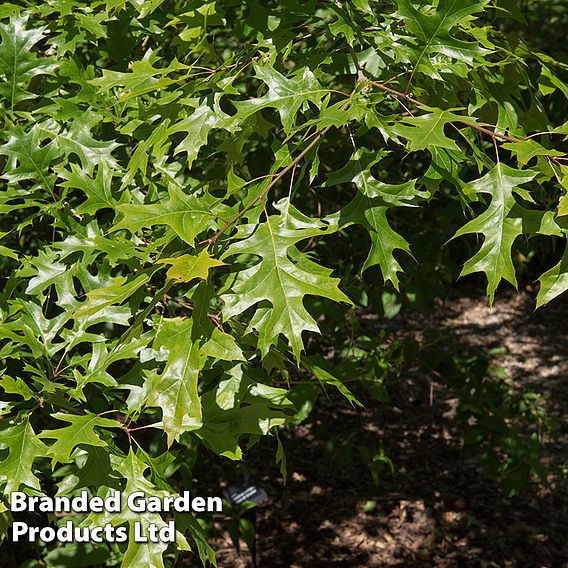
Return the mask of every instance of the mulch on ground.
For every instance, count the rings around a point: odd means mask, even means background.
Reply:
[[[392,337],[413,339],[419,346],[425,337],[451,338],[466,351],[502,349],[497,361],[515,388],[529,388],[540,393],[554,425],[544,438],[544,460],[550,472],[546,486],[533,480],[519,495],[509,498],[499,484],[489,479],[477,459],[462,452],[463,428],[455,420],[455,394],[433,376],[409,365],[398,378],[388,379],[389,403],[378,403],[367,398],[365,410],[354,409],[341,399],[321,400],[314,411],[302,425],[282,437],[288,459],[288,478],[285,486],[274,463],[275,444],[269,439],[253,449],[237,472],[240,476],[251,474],[266,488],[270,500],[257,509],[257,564],[259,568],[376,567],[451,567],[458,566],[544,568],[568,567],[568,357],[568,308],[560,300],[537,312],[528,293],[502,293],[490,311],[484,298],[458,287],[445,302],[440,301],[432,314],[384,322],[369,315],[367,324],[389,326]],[[238,554],[220,520],[211,545],[217,550],[219,566],[241,568],[252,566],[250,553],[243,542]],[[221,463],[209,463],[200,476],[201,487],[216,478],[229,483],[236,479],[223,477],[234,470],[232,463],[224,473]],[[394,465],[393,473],[386,463],[379,473],[378,483],[373,482],[368,456],[382,448]]]

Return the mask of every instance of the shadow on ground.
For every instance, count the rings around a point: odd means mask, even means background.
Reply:
[[[568,440],[567,408],[568,400],[568,308],[560,302],[535,313],[528,294],[503,294],[490,311],[484,300],[459,289],[430,316],[396,322],[390,331],[398,337],[414,340],[419,346],[430,340],[454,342],[466,353],[502,349],[499,360],[513,386],[539,391],[545,407],[554,420],[552,430],[544,438],[544,458],[549,469],[548,484],[531,483],[518,496],[507,498],[501,486],[489,479],[476,458],[463,455],[463,426],[455,421],[455,393],[417,366],[407,368],[400,378],[389,380],[390,403],[381,404],[367,400],[366,410],[355,410],[341,400],[321,401],[307,421],[283,438],[288,460],[288,482],[284,486],[274,463],[275,447],[266,441],[252,452],[243,469],[254,473],[267,489],[271,501],[258,509],[257,552],[259,568],[390,566],[409,567],[497,566],[527,568],[568,566],[568,483],[566,475]],[[246,547],[237,555],[220,523],[212,544],[218,552],[219,566],[241,568],[252,564]],[[370,463],[381,447],[394,464],[393,472],[387,463],[375,462],[378,484],[373,481]],[[224,473],[214,464],[208,472],[209,480]],[[369,317],[369,326],[384,323]]]

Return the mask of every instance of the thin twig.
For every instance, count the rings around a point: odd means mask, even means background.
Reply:
[[[459,122],[464,125],[477,130],[488,135],[493,138],[498,138],[509,142],[516,143],[521,142],[526,140],[526,138],[517,138],[495,132],[483,126],[464,120],[460,120]],[[429,106],[407,94],[388,87],[383,83],[371,81],[370,83],[374,86],[390,94],[396,98],[400,97],[409,102],[420,107],[425,107]]]
[[[334,125],[330,124],[323,129],[313,134],[314,138],[303,151],[286,166],[276,174],[274,178],[266,188],[237,214],[231,219],[216,233],[211,237],[200,242],[199,244],[206,244],[209,246],[214,245],[219,238],[223,234],[240,219],[257,203],[262,200],[269,192],[287,173],[296,168],[298,164],[310,151],[316,147],[319,142],[332,127]],[[361,81],[357,81],[355,87],[348,96],[348,100],[343,103],[340,108],[343,109],[347,108],[350,100],[355,93]]]
[[[546,156],[547,160],[547,161],[553,172],[553,173],[559,184],[561,184],[561,180],[554,166],[553,165],[553,160],[548,156]]]
[[[268,193],[278,182],[282,178],[298,164],[317,144],[324,135],[331,129],[332,125],[329,125],[317,133],[311,143],[295,158],[284,168],[278,172],[274,178],[267,187],[219,230],[211,237],[200,242],[199,244],[208,244],[208,246],[215,244],[219,237],[223,234],[250,210],[257,203],[265,197]]]

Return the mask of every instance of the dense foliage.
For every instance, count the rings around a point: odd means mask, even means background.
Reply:
[[[322,350],[318,330],[326,345],[357,306],[375,306],[388,315],[457,278],[456,265],[463,264],[461,275],[483,273],[490,303],[502,280],[517,285],[517,273],[538,249],[545,252],[530,268],[539,271],[538,307],[568,288],[567,218],[568,163],[565,155],[568,58],[560,45],[551,54],[532,47],[516,0],[393,0],[316,1],[198,0],[49,0],[0,5],[0,167],[1,247],[0,343],[2,403],[0,477],[5,495],[14,490],[69,494],[88,488],[94,495],[135,486],[149,494],[175,491],[191,482],[191,467],[199,446],[235,461],[263,435],[277,436],[278,427],[297,421],[322,387],[337,389],[355,405],[359,403],[345,383],[353,369]],[[147,546],[130,541],[126,550],[117,545],[97,547],[97,561],[126,567],[163,566],[166,545]],[[198,521],[190,514],[177,516],[179,551],[196,545],[202,559],[214,559]],[[370,348],[364,362],[377,377],[383,373]],[[110,519],[117,525],[134,522],[126,510]],[[285,472],[284,452],[279,440],[276,458]],[[109,522],[94,513],[84,523]]]

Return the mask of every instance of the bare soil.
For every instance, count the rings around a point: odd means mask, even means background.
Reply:
[[[377,567],[534,567],[545,568],[568,567],[568,316],[568,306],[560,300],[536,312],[528,291],[500,294],[491,310],[481,295],[458,288],[444,302],[440,301],[433,314],[385,322],[367,314],[368,325],[388,326],[393,337],[412,338],[419,347],[434,337],[438,341],[452,341],[465,351],[478,352],[501,349],[496,362],[504,368],[513,388],[527,388],[539,392],[553,425],[544,437],[543,460],[550,471],[546,485],[534,480],[519,494],[509,498],[499,484],[488,477],[476,457],[463,454],[463,426],[455,421],[456,395],[434,375],[410,364],[398,378],[388,379],[389,403],[379,403],[366,398],[364,410],[354,409],[342,400],[321,400],[306,422],[283,437],[288,463],[288,478],[285,486],[274,463],[275,444],[265,440],[252,450],[237,475],[253,475],[268,492],[269,500],[257,508],[257,564],[258,568]],[[251,554],[243,542],[238,554],[220,520],[211,544],[217,550],[219,566],[241,568],[253,566]],[[385,463],[375,484],[368,463],[369,452],[376,453],[381,447],[393,463],[394,473]],[[235,468],[212,464],[205,477],[232,482],[236,479],[223,477]]]

